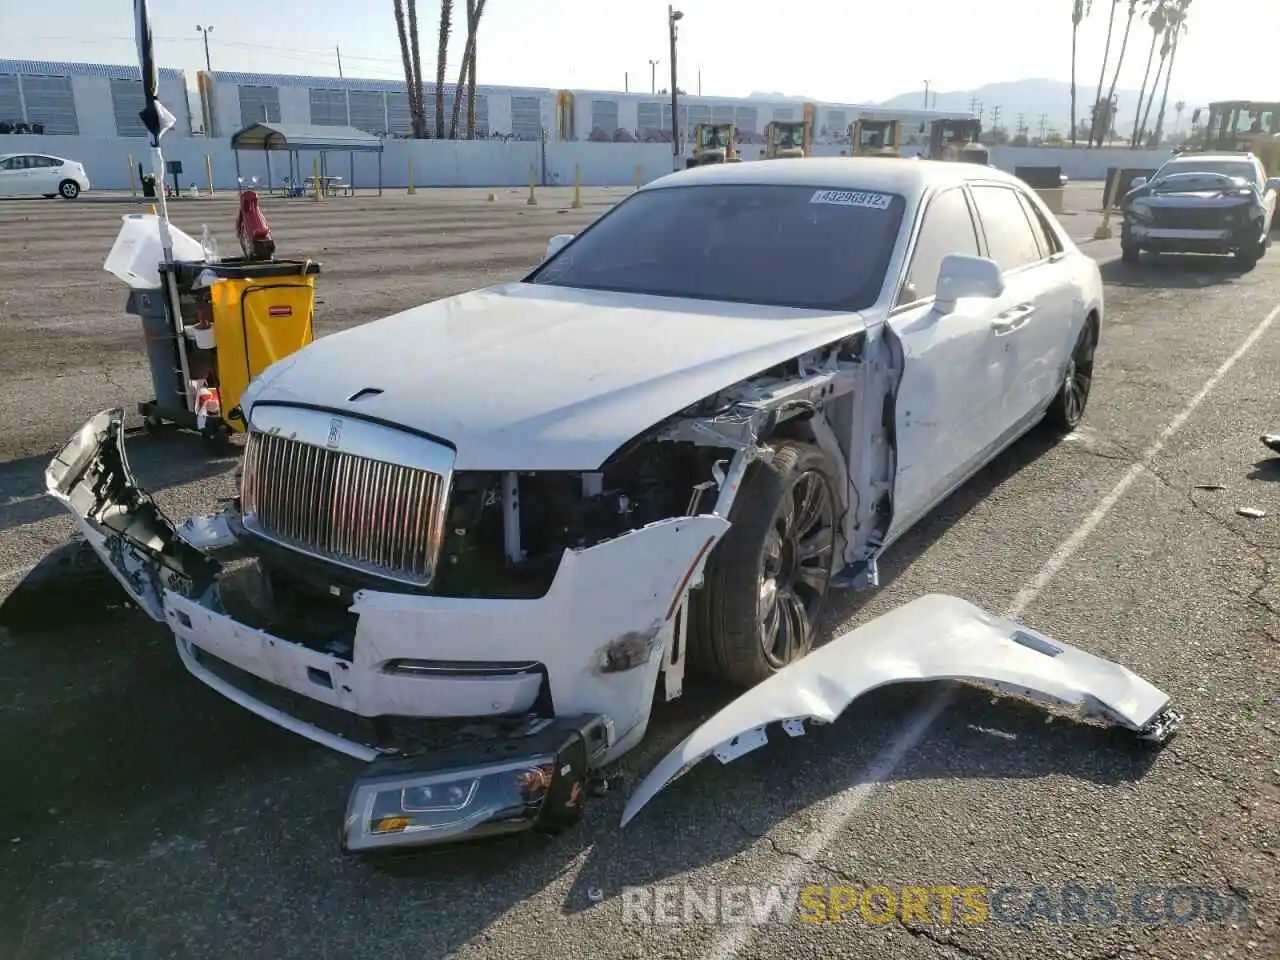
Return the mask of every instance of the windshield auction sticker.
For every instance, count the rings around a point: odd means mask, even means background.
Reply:
[[[883,210],[889,207],[891,200],[891,195],[886,194],[854,191],[830,190],[820,190],[815,192],[811,198],[810,203],[817,204],[829,204],[870,208]]]

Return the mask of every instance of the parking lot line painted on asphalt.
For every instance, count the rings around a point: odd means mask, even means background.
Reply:
[[[1052,554],[1038,573],[1016,595],[1005,616],[1016,619],[1052,581],[1138,477],[1149,466],[1210,393],[1280,317],[1280,304],[1271,310],[1160,433],[1107,494]],[[809,835],[797,858],[789,858],[776,881],[783,889],[799,886],[816,857],[838,837],[879,785],[891,776],[901,761],[923,738],[954,697],[953,687],[916,712],[900,730],[888,747],[877,756],[858,779],[857,785],[837,795],[823,812],[823,820]],[[755,936],[756,927],[745,924],[736,926],[714,942],[706,956],[710,960],[735,960]]]

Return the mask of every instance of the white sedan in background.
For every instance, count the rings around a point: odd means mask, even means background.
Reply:
[[[0,198],[35,197],[74,199],[90,188],[90,181],[82,164],[72,160],[45,154],[22,153],[0,155]]]
[[[934,677],[976,678],[1094,708],[1136,730],[1148,730],[1168,698],[1128,672],[951,599],[922,599],[809,657],[829,590],[878,586],[877,557],[954,490],[1037,423],[1058,436],[1073,431],[1085,411],[1104,308],[1100,271],[1022,181],[985,165],[883,158],[781,160],[696,167],[647,184],[575,236],[554,237],[543,262],[521,281],[462,294],[322,338],[264,371],[243,394],[238,412],[249,433],[238,496],[222,513],[173,525],[130,479],[119,409],[93,417],[48,466],[47,484],[136,603],[176,635],[178,654],[192,675],[261,717],[371,765],[352,791],[344,846],[361,851],[527,827],[544,807],[565,818],[578,808],[582,774],[622,756],[644,737],[654,703],[680,696],[687,662],[748,692],[720,715],[732,741],[769,719],[828,718],[872,685]],[[400,722],[510,722],[506,750],[456,741],[446,757],[400,735]],[[352,721],[381,719],[364,732],[313,724],[286,701],[299,694]],[[231,559],[251,561],[253,609],[230,604]],[[666,767],[635,795],[638,804],[670,777]]]

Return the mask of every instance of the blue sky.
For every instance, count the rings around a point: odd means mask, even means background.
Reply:
[[[679,49],[680,85],[694,93],[700,68],[703,93],[740,96],[757,89],[845,102],[873,101],[922,88],[927,76],[938,91],[969,89],[988,82],[1040,77],[1070,79],[1070,0],[972,0],[967,4],[914,0],[877,4],[830,0],[684,0]],[[212,24],[211,53],[214,69],[337,75],[336,46],[340,46],[346,76],[402,79],[392,0],[280,2],[150,0],[159,62],[188,70],[190,82],[205,60],[196,24]],[[659,59],[659,88],[668,65],[665,3],[635,0],[489,0],[480,36],[478,64],[480,83],[600,89],[648,90],[651,59]],[[1271,37],[1275,21],[1262,13],[1274,0],[1200,0],[1191,7],[1188,35],[1178,56],[1173,92],[1195,99],[1266,97],[1272,80],[1264,53],[1275,48],[1272,40],[1246,54],[1250,25]],[[53,9],[37,3],[0,0],[0,57],[134,63],[131,0],[61,0]],[[1110,0],[1093,0],[1094,9],[1081,34],[1080,82],[1086,89],[1096,85]],[[438,2],[418,0],[424,72],[434,73]],[[1136,24],[1120,87],[1140,84],[1150,32]],[[465,38],[464,12],[458,9],[448,66],[452,83]]]

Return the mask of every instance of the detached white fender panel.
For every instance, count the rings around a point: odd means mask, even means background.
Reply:
[[[768,741],[763,730],[769,723],[785,723],[793,736],[802,731],[791,725],[806,720],[832,723],[858,696],[891,683],[948,680],[970,681],[1043,702],[1079,707],[1083,715],[1134,730],[1141,738],[1161,742],[1175,731],[1182,718],[1169,708],[1169,696],[1124,667],[1038,633],[1008,619],[990,614],[968,602],[949,595],[926,595],[837,638],[740,696],[694,731],[639,783],[623,812],[624,827],[654,795],[714,751],[724,764]]]

